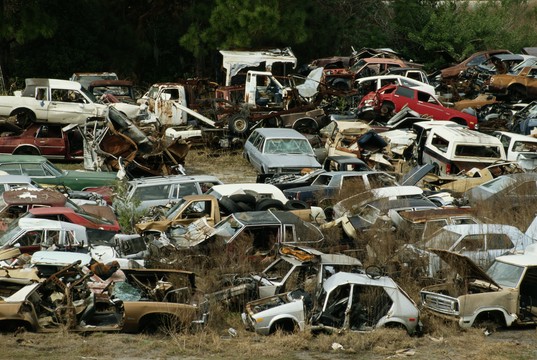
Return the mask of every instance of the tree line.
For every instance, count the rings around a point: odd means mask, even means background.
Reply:
[[[203,76],[220,82],[222,75],[220,49],[259,49],[291,47],[301,64],[309,63],[313,59],[337,55],[350,55],[351,49],[389,47],[431,71],[463,59],[475,51],[498,48],[519,52],[524,47],[533,47],[537,31],[537,9],[535,0],[438,1],[434,0],[309,0],[114,0],[0,0],[0,67],[5,86],[22,81],[28,77],[68,78],[75,71],[114,71],[122,78],[144,84]]]

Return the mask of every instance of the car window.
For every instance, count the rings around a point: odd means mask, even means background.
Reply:
[[[258,140],[256,142],[255,146],[261,153],[265,142],[265,140],[264,136],[259,136]]]
[[[254,144],[258,137],[259,137],[259,133],[257,132],[253,132],[251,136],[248,137],[247,142],[249,142],[253,144]]]
[[[349,319],[349,325],[352,330],[361,330],[373,327],[377,324],[382,317],[387,315],[393,304],[393,301],[383,287],[353,284],[352,301]]]
[[[455,156],[474,157],[497,158],[501,157],[500,156],[500,146],[472,145],[456,145],[455,150]]]
[[[38,163],[24,163],[26,164],[21,164],[23,174],[29,176],[46,176],[48,175],[45,171],[42,165]]]
[[[264,153],[269,154],[311,154],[312,151],[306,139],[268,139],[265,144]]]
[[[473,235],[469,235],[465,237],[454,247],[452,251],[477,251],[485,249],[485,234],[475,234]]]
[[[172,184],[164,184],[162,185],[157,185],[141,187],[138,187],[133,194],[133,198],[136,198],[141,201],[156,200],[164,199],[169,197],[169,195]]]
[[[317,185],[325,186],[329,185],[330,182],[332,178],[332,176],[321,174],[312,182],[312,186],[319,186]]]
[[[449,141],[445,139],[438,135],[434,135],[431,141],[431,145],[435,146],[439,151],[446,153],[448,148],[449,142]]]
[[[3,171],[7,172],[8,174],[17,175],[22,175],[22,171],[21,166],[20,164],[11,164],[7,163],[9,164],[1,164],[0,166],[0,170]]]
[[[488,234],[487,237],[487,249],[489,250],[500,249],[510,249],[515,247],[513,243],[509,237],[505,234]]]
[[[200,193],[197,188],[196,183],[186,183],[182,184],[178,184],[179,188],[179,198],[183,197],[187,195],[196,195]]]
[[[15,242],[21,246],[26,246],[37,245],[41,244],[44,238],[44,234],[45,230],[34,230],[26,232]]]
[[[447,221],[444,219],[441,219],[437,220],[431,220],[426,222],[424,228],[422,238],[427,239],[431,236],[437,231],[446,225],[447,225]]]
[[[471,60],[467,63],[467,66],[473,66],[478,65],[484,62],[487,58],[485,54],[481,54],[483,55],[478,55]]]
[[[395,94],[411,99],[414,99],[414,90],[405,87],[401,87],[401,86],[396,89]]]

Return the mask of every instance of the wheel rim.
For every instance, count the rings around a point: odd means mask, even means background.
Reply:
[[[238,118],[233,121],[234,127],[237,131],[242,132],[246,130],[247,128],[247,121],[244,119],[242,118]]]

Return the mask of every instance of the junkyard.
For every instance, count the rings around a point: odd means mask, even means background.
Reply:
[[[537,52],[534,41],[537,4],[532,1],[368,1],[315,0],[310,3],[210,1],[212,10],[199,3],[147,1],[147,5],[90,1],[76,5],[60,0],[47,7],[41,2],[0,1],[0,65],[0,339],[4,342],[0,358],[110,359],[215,358],[351,359],[418,358],[533,359],[537,357]],[[67,29],[78,15],[87,35],[86,49]],[[41,63],[28,61],[40,51],[49,55]],[[88,45],[99,49],[100,56],[86,52]],[[41,28],[31,26],[38,15],[42,21]],[[64,52],[61,62],[51,54]],[[117,41],[102,36],[116,33]]]

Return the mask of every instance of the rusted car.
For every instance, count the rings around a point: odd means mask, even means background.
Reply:
[[[0,122],[0,153],[23,155],[41,155],[49,159],[64,160],[70,161],[83,159],[83,136],[78,127],[74,126],[65,126],[54,124],[46,124],[32,123],[25,129],[18,127],[17,125],[6,122]]]
[[[22,327],[28,330],[40,332],[67,331],[83,332],[108,331],[136,332],[175,331],[187,328],[200,327],[206,323],[208,316],[205,299],[199,302],[195,285],[195,275],[190,272],[178,270],[148,269],[129,269],[123,270],[125,281],[106,282],[74,263],[65,267],[40,281],[35,281],[30,278],[0,277],[0,290],[3,295],[0,305],[0,325],[3,330],[15,330]]]
[[[524,67],[516,74],[500,74],[492,76],[489,83],[488,88],[489,91],[495,94],[502,95],[508,95],[512,100],[537,99],[537,67]]]
[[[441,70],[441,77],[443,80],[455,78],[459,76],[461,72],[469,68],[469,67],[476,66],[485,62],[492,56],[498,54],[511,54],[510,50],[497,49],[499,50],[488,50],[474,53],[466,59],[458,64],[445,68]]]

